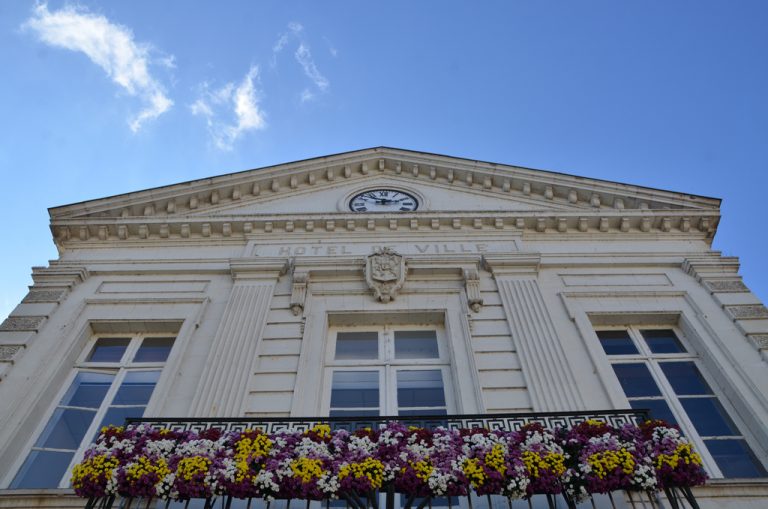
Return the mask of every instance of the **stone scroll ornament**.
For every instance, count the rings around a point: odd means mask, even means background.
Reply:
[[[373,254],[369,255],[366,262],[365,274],[366,280],[369,286],[374,292],[375,298],[383,303],[387,303],[393,300],[405,282],[406,268],[404,257],[388,247],[383,247],[375,250]]]

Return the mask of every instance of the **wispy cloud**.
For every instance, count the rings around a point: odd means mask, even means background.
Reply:
[[[165,112],[173,105],[173,101],[167,96],[163,86],[149,73],[150,45],[137,43],[131,30],[123,26],[110,22],[106,17],[91,13],[80,7],[65,7],[57,11],[50,11],[45,3],[35,6],[32,16],[23,24],[22,28],[34,31],[41,41],[51,46],[82,52],[103,69],[111,79],[129,94],[140,98],[144,104],[144,108],[129,119],[129,127],[136,133],[147,120],[156,118]],[[172,68],[174,64],[172,55],[161,58],[160,64]]]
[[[297,22],[292,22],[288,24],[288,30],[280,35],[273,47],[272,66],[275,67],[277,62],[277,57],[293,39],[298,42],[298,46],[294,54],[295,59],[300,65],[305,75],[320,92],[326,92],[330,86],[330,82],[319,70],[313,58],[309,44],[305,41],[304,34],[304,26]],[[302,102],[306,102],[315,98],[315,94],[308,89],[304,89],[300,96]],[[336,56],[336,50],[333,48],[333,55]]]
[[[259,93],[256,87],[259,71],[257,66],[252,66],[241,82],[237,84],[230,82],[215,90],[210,90],[207,85],[203,85],[202,95],[190,106],[191,114],[205,117],[209,132],[216,147],[222,150],[232,150],[234,144],[245,132],[262,129],[266,127],[265,115],[259,104]],[[229,123],[220,121],[219,116],[221,111],[234,117],[234,122]]]
[[[308,46],[303,43],[301,43],[295,53],[295,57],[296,59],[302,67],[306,76],[311,80],[320,91],[326,91],[330,85],[329,81],[320,73],[315,64]]]

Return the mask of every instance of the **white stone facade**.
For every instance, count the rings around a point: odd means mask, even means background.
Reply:
[[[439,332],[448,413],[548,412],[630,408],[630,402],[595,330],[673,329],[721,404],[763,468],[768,462],[768,311],[740,280],[737,259],[710,250],[720,215],[719,200],[528,169],[387,148],[375,148],[222,176],[50,209],[51,228],[61,256],[48,267],[33,269],[34,286],[0,328],[0,507],[82,507],[67,489],[11,490],[13,480],[96,338],[125,335],[172,336],[176,339],[144,413],[150,417],[327,416],[330,403],[332,356],[329,352],[337,330],[431,328]],[[767,479],[714,479],[696,493],[702,507],[766,507]],[[419,202],[416,211],[354,212],[348,206],[353,196],[373,188],[405,191]],[[375,292],[384,279],[369,278],[369,256],[383,247],[402,257],[400,285],[382,298]],[[721,475],[712,455],[704,458],[713,476]]]

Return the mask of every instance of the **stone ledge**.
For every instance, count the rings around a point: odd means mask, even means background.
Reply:
[[[9,316],[0,326],[0,331],[32,331],[37,332],[41,324],[47,318],[44,316]]]
[[[85,500],[75,495],[73,489],[40,489],[36,490],[0,490],[0,509],[17,509],[40,508],[63,509],[77,508],[82,509],[85,505]]]

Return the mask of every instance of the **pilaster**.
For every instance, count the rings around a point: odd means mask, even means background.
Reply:
[[[488,255],[484,257],[485,264],[493,273],[521,363],[534,411],[545,411],[584,410],[583,400],[577,388],[575,378],[563,347],[559,340],[553,321],[545,304],[537,280],[539,261],[539,255],[522,253],[518,255]]]
[[[286,270],[286,260],[271,258],[232,261],[231,265],[234,282],[220,323],[212,343],[206,365],[199,382],[197,394],[192,405],[191,415],[201,417],[233,417],[242,415],[243,402],[247,392],[247,382],[256,359],[258,346],[266,320],[277,279]]]

